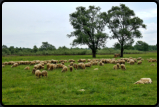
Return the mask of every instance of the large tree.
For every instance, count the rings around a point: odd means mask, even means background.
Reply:
[[[111,35],[110,39],[118,39],[118,43],[120,46],[121,52],[121,56],[119,57],[123,57],[123,55],[124,47],[131,46],[134,41],[133,37],[134,38],[142,38],[141,31],[140,33],[139,28],[146,28],[146,26],[147,25],[143,24],[143,20],[138,17],[136,17],[134,11],[130,9],[128,9],[130,8],[124,5],[125,4],[120,4],[120,7],[116,6],[113,6],[109,11],[108,9],[108,13],[104,12],[103,13],[103,19],[106,21],[108,21],[108,27],[111,31],[113,35]]]
[[[75,31],[71,32],[71,34],[67,34],[68,37],[73,37],[74,35],[75,39],[73,41],[72,46],[76,46],[80,44],[81,45],[87,45],[92,51],[92,55],[95,59],[97,51],[100,47],[104,47],[105,45],[106,39],[108,38],[108,34],[104,33],[103,33],[106,23],[104,23],[104,21],[101,17],[100,9],[101,9],[100,7],[90,6],[89,5],[89,9],[86,9],[85,7],[79,6],[81,7],[77,7],[75,12],[69,15],[70,17],[70,22],[73,27]]]

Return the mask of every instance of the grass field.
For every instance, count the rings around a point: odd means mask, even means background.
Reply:
[[[135,58],[142,57],[144,60],[141,65],[137,65],[137,63],[134,65],[125,64],[127,70],[113,70],[113,64],[104,64],[104,66],[94,65],[90,68],[83,69],[73,70],[73,72],[69,72],[61,73],[62,68],[59,68],[52,71],[48,71],[48,77],[42,78],[37,78],[31,73],[33,66],[29,65],[31,69],[29,70],[23,70],[27,65],[20,65],[14,68],[11,68],[11,65],[6,65],[2,70],[2,101],[3,105],[155,105],[157,102],[157,63],[155,62],[149,62],[145,59],[153,58],[157,59],[157,53],[148,53],[144,54],[124,54],[124,58],[128,58],[131,57]],[[58,60],[62,60],[74,59],[77,64],[77,60],[82,58],[85,59],[95,59],[90,55],[63,55],[59,56],[14,56],[2,57],[2,62],[9,61],[19,61],[24,60],[22,61],[43,60],[52,60],[50,59]],[[143,77],[152,79],[152,84],[132,84]],[[113,55],[96,55],[97,59],[108,58],[113,58]],[[77,91],[80,89],[84,89],[86,91]],[[100,70],[95,71],[94,68],[98,68]],[[154,66],[149,66],[153,63],[156,65]],[[66,67],[70,63],[65,63]],[[46,64],[45,69],[46,71]]]

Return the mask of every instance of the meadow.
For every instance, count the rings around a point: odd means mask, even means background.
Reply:
[[[72,72],[68,71],[63,73],[61,72],[62,68],[59,68],[52,71],[48,71],[48,77],[44,77],[38,78],[32,73],[33,65],[21,65],[11,69],[11,65],[6,65],[2,70],[2,104],[5,105],[153,105],[157,104],[157,62],[152,62],[148,62],[146,59],[152,58],[157,59],[157,53],[147,53],[145,54],[124,54],[123,58],[127,58],[131,57],[135,58],[142,57],[144,60],[140,66],[136,62],[133,66],[125,62],[126,70],[120,70],[122,69],[114,70],[113,67],[114,64],[109,63],[103,65],[105,66],[94,65],[90,68],[73,70]],[[50,59],[59,60],[66,60],[73,59],[77,62],[78,59],[95,59],[95,58],[92,58],[92,55],[50,55],[46,56],[8,56],[2,57],[2,63],[6,61],[22,61],[45,60],[52,60]],[[133,84],[141,78],[152,78],[152,84]],[[103,59],[113,58],[113,55],[96,55],[96,58],[97,59]],[[23,70],[27,66],[28,66],[32,69],[28,70]],[[149,66],[153,63],[156,65],[154,66]],[[66,67],[70,63],[65,63]],[[94,68],[98,68],[100,70],[94,70]],[[77,91],[83,89],[86,91]],[[46,64],[44,69],[46,71]],[[119,59],[118,57],[114,59]]]

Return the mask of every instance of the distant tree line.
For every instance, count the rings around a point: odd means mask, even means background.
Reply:
[[[73,48],[69,48],[65,46],[59,47],[57,50],[56,47],[51,44],[50,44],[47,42],[42,42],[42,45],[38,48],[35,44],[32,49],[30,48],[25,48],[20,47],[20,48],[12,46],[8,47],[6,45],[2,45],[2,55],[79,55],[92,54],[92,52],[90,48],[79,48],[77,47]],[[130,53],[142,53],[142,51],[156,51],[157,49],[157,44],[155,45],[149,45],[145,42],[141,41],[137,41],[135,45],[133,46],[131,46],[127,47],[124,51],[125,54]],[[100,50],[98,50],[97,54],[107,54],[120,53],[120,45],[115,45],[111,48],[104,47],[106,48],[100,48]]]

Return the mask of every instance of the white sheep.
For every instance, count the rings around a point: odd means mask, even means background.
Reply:
[[[140,80],[134,83],[135,84],[141,84],[148,83],[152,83],[152,82],[151,78],[141,78]]]
[[[46,75],[48,74],[46,70],[44,70],[40,73],[42,73],[42,77],[44,76],[48,76]]]
[[[124,64],[121,64],[121,68],[122,70],[126,70],[126,68]]]
[[[35,76],[38,76],[40,79],[40,77],[42,74],[43,73],[39,70],[36,70],[35,72]]]

